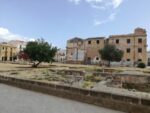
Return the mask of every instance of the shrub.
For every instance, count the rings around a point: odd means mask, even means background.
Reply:
[[[140,62],[137,67],[140,68],[145,68],[146,67],[145,63],[141,62]]]
[[[100,82],[101,81],[101,77],[93,75],[86,75],[84,79],[86,81],[96,82]]]
[[[85,81],[82,86],[82,88],[86,88],[89,89],[90,87],[90,89],[94,87],[94,84],[92,82],[86,81]]]

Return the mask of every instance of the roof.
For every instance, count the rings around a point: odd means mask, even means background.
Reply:
[[[27,42],[20,40],[12,40],[7,43],[14,44],[26,44]]]
[[[76,37],[74,38],[73,38],[69,40],[68,41],[72,43],[72,42],[76,42],[81,41],[82,43],[83,39],[82,38]]]
[[[86,40],[94,40],[105,39],[105,37],[92,37],[85,39]]]
[[[123,37],[121,38],[128,37],[134,37],[143,36],[147,36],[146,30],[142,28],[139,28],[139,27],[135,29],[134,32],[134,33],[129,34],[115,35],[110,35],[109,38],[116,38]]]
[[[0,46],[4,46],[16,48],[14,45],[6,43],[7,42],[2,42],[1,44],[0,42]]]
[[[145,34],[138,35],[136,34],[124,34],[120,35],[110,35],[109,38],[119,38],[122,37],[120,38],[133,37],[144,36],[148,36]]]

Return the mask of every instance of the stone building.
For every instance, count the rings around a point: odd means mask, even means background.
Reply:
[[[56,54],[54,58],[56,62],[65,62],[66,60],[66,50],[63,50],[59,49]]]
[[[100,62],[101,60],[99,53],[99,50],[103,48],[105,44],[110,44],[114,45],[119,49],[120,49],[124,51],[124,55],[121,62],[118,64],[134,65],[138,63],[139,62],[145,62],[143,63],[147,64],[147,34],[145,29],[140,28],[136,28],[134,32],[135,33],[120,35],[114,35],[108,36],[110,37],[106,39],[105,37],[96,37],[84,39],[78,38],[76,37],[72,39],[67,41],[66,58],[67,62],[74,63],[74,62],[76,63],[95,64]]]
[[[99,53],[99,50],[103,48],[104,47],[104,43],[105,39],[104,37],[94,37],[92,38],[88,38],[84,40],[85,54],[85,63],[88,64],[98,64],[101,60]]]
[[[66,54],[67,54],[66,58],[68,63],[79,63],[92,64],[99,63],[100,59],[99,52],[98,53],[99,49],[100,49],[104,47],[104,39],[106,38],[102,37],[95,37],[91,38],[83,39],[76,37],[72,39],[67,41],[67,49]]]
[[[134,65],[138,63],[139,62],[145,62],[143,63],[147,64],[147,37],[146,30],[141,28],[136,28],[134,32],[135,33],[130,34],[120,35],[112,35],[107,39],[107,43],[115,45],[118,49],[120,49],[124,51],[124,55],[122,59],[123,64],[124,63],[128,63],[127,62],[131,64],[129,65]]]
[[[26,49],[27,42],[19,40],[12,40],[7,43],[10,44],[16,47],[17,49],[18,54],[21,50],[22,52],[25,47]]]
[[[16,47],[10,44],[6,43],[0,43],[0,61],[12,61],[16,59]]]
[[[85,52],[84,41],[83,39],[76,37],[67,41],[66,53],[66,57],[67,63],[84,63],[85,56]]]
[[[150,51],[148,51],[147,54],[147,65],[150,66]]]

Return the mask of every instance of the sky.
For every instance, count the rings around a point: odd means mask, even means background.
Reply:
[[[6,40],[12,40],[16,39],[23,40],[33,40],[39,38],[43,38],[50,43],[51,43],[59,48],[65,49],[67,40],[76,37],[86,38],[93,37],[102,37],[100,36],[108,37],[109,35],[133,33],[134,29],[138,27],[146,28],[148,36],[148,45],[150,44],[150,38],[149,40],[150,30],[150,0],[0,0],[0,38]],[[150,45],[147,49],[150,50]]]

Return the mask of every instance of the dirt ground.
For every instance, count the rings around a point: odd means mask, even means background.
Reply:
[[[0,75],[14,77],[24,79],[28,79],[38,81],[51,83],[76,87],[88,89],[91,89],[103,91],[112,91],[124,94],[124,93],[132,95],[138,95],[138,96],[142,94],[145,95],[147,95],[147,93],[142,93],[134,90],[134,91],[127,89],[119,88],[121,87],[108,86],[111,82],[113,79],[106,76],[107,77],[97,76],[96,76],[91,73],[98,72],[102,72],[104,68],[105,72],[114,73],[119,73],[126,74],[124,73],[131,74],[137,74],[141,75],[145,74],[145,76],[150,75],[150,69],[148,68],[143,69],[127,67],[120,67],[106,68],[98,66],[86,65],[66,64],[55,63],[51,64],[44,64],[44,63],[37,68],[31,68],[31,65],[16,64],[4,63],[0,63]],[[84,75],[72,74],[65,73],[62,71],[68,71],[72,72],[75,71],[79,72],[83,72],[85,73]]]
[[[107,67],[103,67],[92,65],[87,65],[71,64],[67,64],[55,63],[51,64],[43,63],[36,69],[46,68],[44,69],[48,68],[59,69],[73,69],[78,70],[93,71],[98,71],[104,69],[108,70],[106,71],[110,70],[111,73],[111,69],[113,71],[120,72],[129,73],[130,75],[130,72],[134,74],[134,72],[139,73],[150,74],[150,67],[148,67],[144,69],[142,69],[134,67],[113,67],[109,68]],[[32,66],[30,65],[17,64],[5,63],[0,63],[0,71],[15,70],[31,69],[34,69],[30,67]]]

